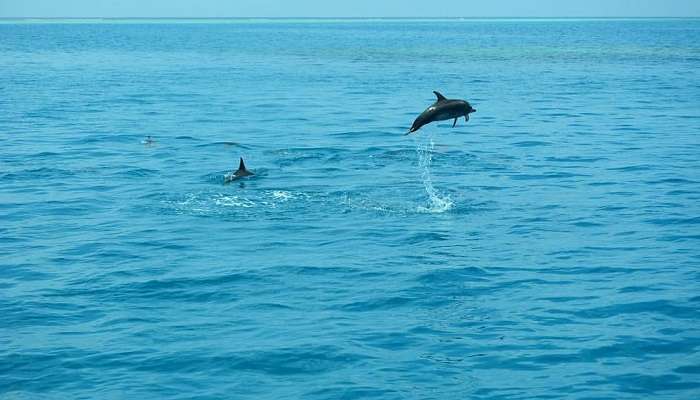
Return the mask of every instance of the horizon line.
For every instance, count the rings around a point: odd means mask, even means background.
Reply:
[[[700,19],[700,16],[622,16],[598,16],[591,15],[587,16],[455,16],[432,16],[428,17],[396,16],[287,16],[197,16],[193,17],[181,16],[113,16],[109,17],[103,16],[62,16],[58,17],[18,16],[6,16],[0,17],[0,20],[16,19],[55,20],[94,19],[113,20],[119,20],[132,19],[134,20],[147,19],[185,20],[230,19],[276,19],[280,20],[291,19],[387,19],[433,20],[435,19],[446,20],[477,19]]]

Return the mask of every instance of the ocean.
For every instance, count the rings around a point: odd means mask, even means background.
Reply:
[[[0,399],[700,399],[700,19],[251,19],[167,20],[0,20]],[[434,101],[433,90],[468,101],[478,110],[468,121],[434,123],[404,137],[414,118]],[[225,185],[225,176],[237,168],[240,156],[255,175]]]

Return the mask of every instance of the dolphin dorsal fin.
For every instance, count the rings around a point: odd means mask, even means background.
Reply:
[[[448,100],[442,94],[436,91],[434,91],[432,92],[436,95],[438,103],[440,101]]]
[[[239,167],[239,171],[246,171],[246,169],[242,156],[240,159]]]

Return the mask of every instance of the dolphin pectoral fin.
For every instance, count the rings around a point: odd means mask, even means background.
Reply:
[[[452,125],[453,129],[456,125],[458,118],[455,118],[453,123],[453,127]]]
[[[466,114],[465,117],[465,122],[468,122],[469,120],[469,114]]]

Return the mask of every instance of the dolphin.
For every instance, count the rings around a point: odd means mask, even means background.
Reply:
[[[245,177],[249,176],[254,175],[254,173],[246,169],[243,158],[241,156],[240,160],[239,167],[235,172],[226,175],[225,179],[225,183],[229,183],[235,180]]]
[[[436,102],[434,103],[418,116],[414,122],[407,135],[416,131],[426,124],[436,121],[440,121],[454,119],[453,127],[456,125],[458,118],[464,116],[465,121],[469,121],[469,114],[477,111],[466,101],[455,99],[447,99],[440,92],[433,91],[437,98]]]

